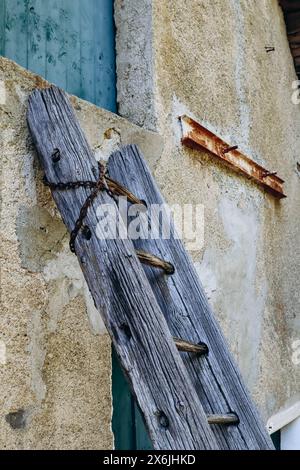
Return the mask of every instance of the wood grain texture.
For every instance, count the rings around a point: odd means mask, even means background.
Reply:
[[[116,351],[141,409],[155,449],[217,449],[217,445],[198,397],[175,345],[164,317],[130,240],[114,239],[106,239],[100,236],[103,226],[96,209],[102,204],[115,204],[106,192],[101,192],[88,212],[85,223],[89,228],[92,235],[87,241],[82,230],[77,237],[75,245],[79,262],[97,308],[100,312],[113,341]],[[28,124],[47,179],[53,183],[81,180],[95,180],[99,177],[97,164],[65,94],[54,86],[48,89],[34,91],[30,97],[28,109]],[[88,189],[82,187],[75,190],[65,191],[53,190],[52,193],[63,220],[70,232],[73,228],[81,208],[89,193]],[[61,157],[58,163],[53,163],[51,156],[56,147],[60,150]]]
[[[167,276],[162,272],[149,266],[144,266],[145,272],[168,324],[172,335],[194,343],[204,342],[209,348],[209,355],[191,357],[188,353],[181,353],[185,365],[206,414],[214,414],[223,415],[234,411],[240,420],[239,426],[213,426],[212,431],[220,448],[225,449],[273,449],[272,443],[267,432],[245,387],[243,381],[205,296],[203,288],[191,261],[181,241],[176,238],[174,227],[172,223],[170,239],[139,239],[133,241],[135,248],[150,252],[159,257],[167,260],[174,265],[175,271],[172,276]],[[111,156],[108,163],[110,176],[125,186],[140,199],[145,201],[149,209],[152,204],[164,204],[163,199],[151,173],[137,147],[133,145],[125,147]]]

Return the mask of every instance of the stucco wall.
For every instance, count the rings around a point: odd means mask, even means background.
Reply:
[[[300,214],[300,174],[297,168],[300,137],[300,107],[291,103],[292,83],[296,77],[288,44],[282,12],[276,0],[207,0],[143,1],[143,8],[137,9],[130,0],[116,0],[118,86],[119,112],[134,122],[157,130],[163,135],[165,144],[163,154],[150,162],[156,178],[168,202],[203,204],[205,216],[205,241],[202,249],[192,253],[201,280],[247,383],[265,419],[296,397],[299,391],[300,369],[299,361],[293,361],[294,348],[300,337],[299,310]],[[280,202],[263,192],[257,185],[217,164],[208,154],[182,148],[178,116],[184,113],[192,116],[234,145],[238,146],[255,160],[285,179],[285,191],[288,197]],[[137,53],[145,74],[152,69],[154,76],[149,91],[131,90],[130,94],[126,92],[126,80],[132,84],[137,75],[131,61],[138,62]],[[154,47],[141,52],[133,44],[139,43],[142,34]],[[274,46],[276,51],[267,53],[264,46]],[[153,115],[144,120],[145,108]],[[126,22],[126,35],[122,25]],[[153,99],[149,106],[149,95]]]
[[[0,449],[109,449],[113,447],[113,438],[111,428],[111,344],[98,312],[94,308],[76,258],[70,251],[68,245],[69,237],[52,200],[50,191],[42,185],[42,174],[26,125],[27,96],[37,86],[43,86],[46,82],[6,59],[0,57],[0,99],[1,187],[2,192],[0,249],[1,257],[0,371]],[[158,156],[161,151],[161,141],[157,135],[142,130],[122,119],[81,100],[73,97],[72,102],[84,130],[97,157],[104,159],[120,144],[137,143],[150,160],[153,151]]]
[[[203,248],[192,254],[204,286],[247,383],[265,419],[295,398],[299,390],[300,366],[293,358],[293,345],[300,340],[298,267],[300,262],[299,223],[300,198],[299,194],[300,174],[297,168],[300,133],[300,107],[291,103],[292,81],[296,79],[281,11],[276,0],[209,0],[141,1],[138,9],[132,0],[116,0],[118,95],[120,112],[135,123],[160,132],[164,139],[164,151],[158,137],[76,98],[72,98],[77,114],[92,146],[98,156],[104,158],[120,143],[136,143],[140,145],[168,202],[204,204],[205,238]],[[41,183],[42,176],[28,133],[25,120],[26,104],[29,92],[43,81],[9,61],[0,59],[1,152],[2,188],[1,224],[2,312],[0,318],[0,448],[111,448],[113,444],[111,425],[110,342],[90,299],[75,258],[68,250],[68,237],[47,190]],[[277,202],[253,183],[215,163],[208,154],[181,148],[178,116],[184,112],[191,115],[246,152],[254,159],[285,179],[286,200]],[[275,52],[266,53],[265,46],[275,46]]]

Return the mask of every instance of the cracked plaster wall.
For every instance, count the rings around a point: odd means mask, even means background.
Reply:
[[[299,266],[300,262],[300,177],[299,168],[300,108],[292,103],[292,84],[296,76],[287,38],[283,15],[277,0],[207,0],[143,1],[141,8],[129,0],[116,0],[118,95],[120,113],[136,123],[160,132],[164,139],[164,150],[161,156],[150,163],[158,183],[168,203],[204,205],[204,243],[202,249],[191,252],[201,280],[249,388],[265,419],[299,397],[300,367],[296,349],[300,336]],[[207,153],[182,148],[178,116],[187,113],[269,169],[278,173],[285,181],[286,200],[278,202],[244,177],[237,175],[212,159]],[[265,46],[275,46],[275,52],[266,53]],[[140,61],[143,65],[137,74],[134,64]],[[143,79],[152,71],[152,82]],[[147,42],[147,47],[142,47],[141,35]],[[141,90],[137,84],[140,80],[144,83]]]
[[[0,57],[0,88],[1,178],[1,236],[0,240],[1,272],[0,361],[0,449],[109,449],[114,447],[111,426],[112,403],[111,398],[111,344],[99,314],[95,309],[75,256],[70,251],[68,245],[69,237],[52,200],[50,191],[42,185],[42,174],[26,125],[27,100],[30,93],[36,86],[44,86],[46,82],[6,59]],[[121,144],[134,143],[139,145],[149,160],[161,152],[161,141],[157,135],[140,129],[115,115],[72,96],[72,102],[79,119],[97,158],[104,159]]]

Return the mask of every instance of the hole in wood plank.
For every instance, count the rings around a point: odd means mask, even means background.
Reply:
[[[205,352],[203,353],[207,355],[209,354],[209,348],[206,343],[200,341],[198,344],[198,346],[202,348]]]
[[[164,428],[168,428],[169,426],[169,420],[165,413],[163,411],[159,410],[156,414],[157,414],[158,420],[160,425]]]
[[[129,326],[125,323],[123,323],[120,327],[121,330],[123,331],[129,341],[132,337],[132,334]]]
[[[140,200],[141,204],[143,204],[147,209],[148,206],[146,201],[142,199]]]
[[[229,412],[231,413],[227,413],[232,416],[233,420],[235,417],[235,421],[236,420],[234,424],[236,425],[240,424],[240,420],[238,414],[236,412],[232,411]]]
[[[60,161],[61,156],[60,152],[58,148],[55,148],[51,156],[53,164],[54,163],[56,163]]]
[[[90,240],[92,236],[92,235],[91,231],[88,226],[83,226],[82,231],[82,233],[84,237],[86,240]]]

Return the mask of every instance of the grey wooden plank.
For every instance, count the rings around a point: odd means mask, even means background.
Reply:
[[[100,312],[113,341],[116,351],[134,392],[139,406],[143,413],[155,449],[217,449],[216,443],[197,395],[192,385],[164,318],[130,240],[108,239],[100,236],[103,227],[96,208],[101,204],[115,204],[106,192],[101,192],[88,212],[85,223],[90,229],[91,237],[85,238],[84,231],[80,231],[76,241],[76,250],[79,262],[97,308]],[[34,91],[30,97],[28,109],[28,124],[43,167],[48,180],[55,183],[82,180],[94,180],[99,176],[96,162],[67,97],[63,92],[55,87]],[[63,220],[70,232],[73,228],[81,208],[90,192],[86,187],[73,190],[64,191],[54,190],[52,193]],[[54,149],[60,149],[61,159],[54,164],[51,157]]]
[[[207,414],[224,414],[236,411],[241,423],[237,426],[212,426],[212,430],[219,445],[222,449],[272,449],[273,445],[249,395],[206,298],[197,274],[189,257],[181,241],[175,238],[175,231],[172,223],[170,240],[157,239],[133,240],[135,248],[150,252],[172,263],[175,268],[175,273],[171,276],[167,276],[161,271],[148,266],[143,266],[154,293],[168,323],[172,335],[195,343],[202,341],[208,345],[210,355],[197,357],[182,352],[182,357],[204,409]],[[146,201],[149,208],[153,204],[162,204],[164,201],[147,165],[135,145],[125,147],[111,156],[108,163],[109,175],[125,186],[140,199]]]

